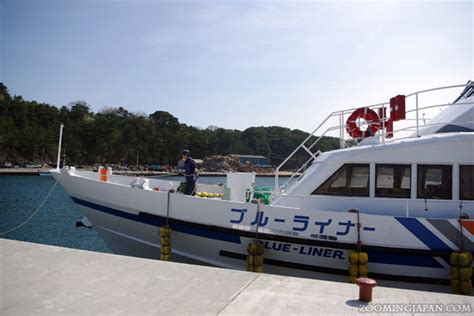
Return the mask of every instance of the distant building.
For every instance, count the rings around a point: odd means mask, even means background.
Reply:
[[[269,158],[259,155],[242,155],[234,154],[229,156],[234,157],[235,157],[239,159],[241,165],[242,164],[251,163],[253,166],[267,168],[273,167],[270,164]]]

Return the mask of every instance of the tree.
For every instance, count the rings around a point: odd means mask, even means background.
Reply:
[[[21,96],[11,96],[6,86],[0,83],[0,162],[9,161],[15,162],[38,161],[44,149],[46,160],[53,161],[56,157],[59,124],[64,123],[63,147],[65,150],[67,163],[76,165],[100,163],[114,163],[135,164],[138,152],[142,164],[175,164],[180,155],[181,150],[185,148],[190,149],[194,157],[201,158],[217,154],[257,154],[269,157],[275,166],[286,158],[300,142],[309,135],[305,132],[276,126],[268,127],[252,127],[243,131],[226,129],[214,126],[203,129],[180,123],[178,119],[168,112],[158,110],[148,116],[141,114],[134,114],[122,107],[113,107],[94,113],[85,101],[76,101],[60,108],[47,104],[24,100]],[[324,137],[313,150],[330,150],[339,147],[339,139]],[[308,157],[303,155],[297,157],[295,165]]]

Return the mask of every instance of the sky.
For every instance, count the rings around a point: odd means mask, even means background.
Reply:
[[[215,126],[242,130],[251,126],[281,126],[310,131],[332,111],[384,102],[393,96],[438,86],[464,83],[474,78],[474,1],[319,1],[158,1],[44,0],[38,1],[0,0],[0,81],[8,87],[11,94],[20,95],[25,99],[61,106],[80,100],[86,101],[94,111],[121,106],[133,112],[150,114],[158,110],[168,111],[184,123],[203,128]]]

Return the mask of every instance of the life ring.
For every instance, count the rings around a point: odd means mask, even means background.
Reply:
[[[364,138],[375,135],[380,128],[380,118],[376,112],[366,107],[362,108],[359,108],[352,113],[349,117],[346,122],[346,129],[349,135],[353,138],[359,139]],[[367,122],[368,126],[367,130],[363,131],[358,127],[357,122],[357,118],[364,118]]]

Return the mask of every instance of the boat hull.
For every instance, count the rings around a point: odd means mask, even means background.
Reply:
[[[93,222],[94,226],[114,253],[156,259],[160,257],[160,244],[158,228],[166,224],[166,218],[138,211],[138,215],[117,210],[112,215],[111,208],[77,199],[74,199],[84,214]],[[188,222],[169,219],[172,230],[172,248],[175,255],[214,266],[246,270],[246,246],[255,239],[254,233],[215,227]],[[348,249],[347,245],[332,244],[327,246],[310,240],[298,240],[291,238],[260,233],[260,239],[265,243],[265,271],[271,273],[309,277],[315,277],[322,272],[347,276],[348,256],[353,249]],[[415,251],[405,250],[397,253],[397,249],[365,246],[364,250],[368,252],[370,260],[368,266],[371,276],[388,280],[411,281],[433,283],[446,283],[449,267],[447,255],[437,257],[424,254],[418,256]]]
[[[298,209],[275,207],[217,200],[203,199],[165,192],[154,192],[111,183],[105,183],[84,177],[62,173],[53,174],[71,196],[82,212],[91,222],[114,253],[149,258],[158,259],[160,254],[159,228],[168,222],[172,229],[172,252],[178,258],[187,258],[193,261],[220,267],[245,270],[247,245],[257,238],[256,230],[259,223],[258,239],[265,243],[264,272],[305,277],[322,278],[321,272],[339,275],[339,280],[348,280],[348,255],[357,248],[356,214],[335,212],[314,211],[314,214],[304,214]],[[369,276],[379,279],[433,283],[448,283],[450,270],[449,259],[450,252],[459,250],[442,231],[442,227],[456,229],[454,220],[444,220],[439,231],[432,228],[442,222],[430,222],[426,219],[402,218],[361,214],[361,230],[362,250],[369,253]],[[465,230],[465,241],[468,246],[472,246],[472,234]],[[419,234],[420,227],[424,227],[424,235]]]

